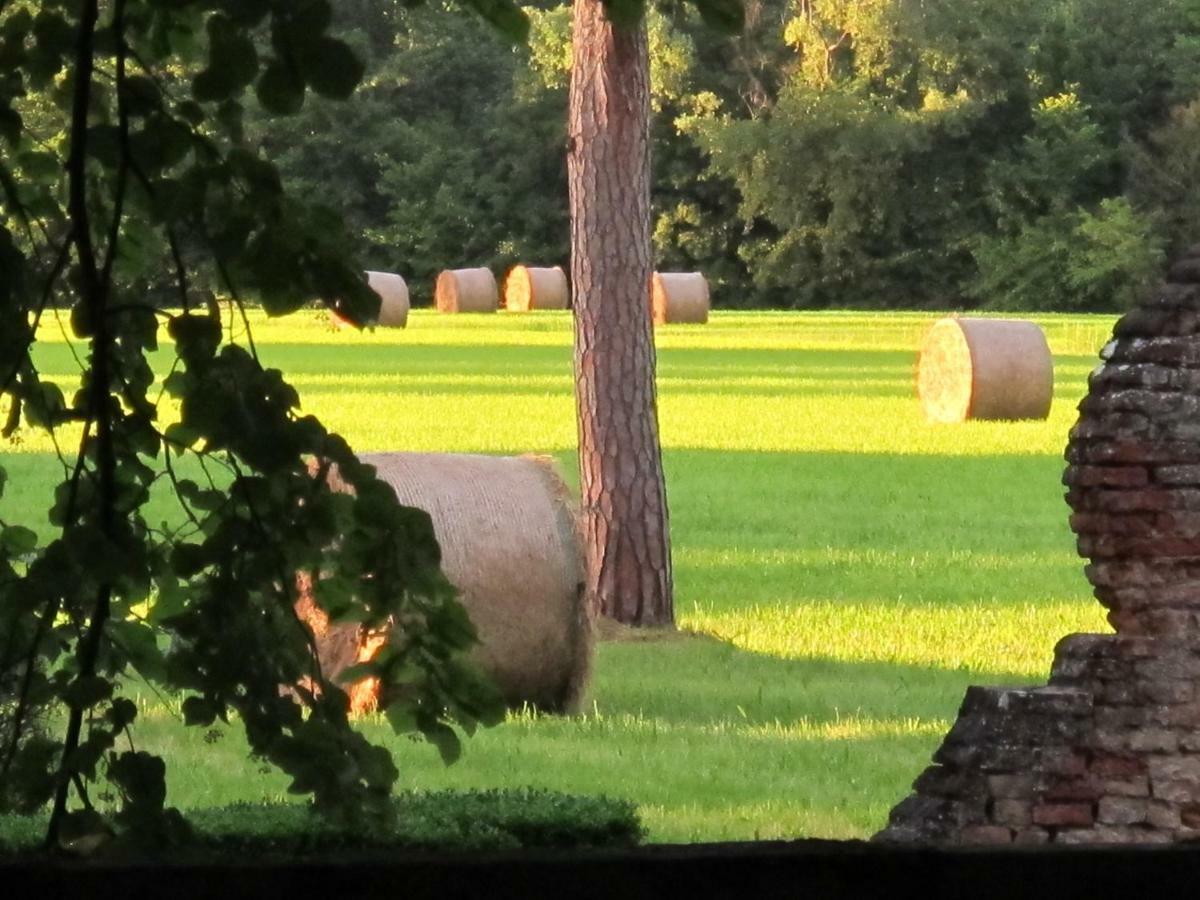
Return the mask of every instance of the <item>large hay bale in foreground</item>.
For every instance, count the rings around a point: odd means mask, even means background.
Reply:
[[[925,335],[920,352],[917,382],[918,395],[926,417],[933,422],[952,423],[971,419],[994,420],[1043,419],[1048,415],[1053,395],[1053,360],[1044,334],[1038,326],[1028,321],[962,318],[946,318],[935,323]]]
[[[511,311],[526,311],[546,309],[567,309],[569,305],[569,288],[567,276],[561,267],[542,268],[516,265],[509,272],[504,283],[505,307]]]
[[[435,304],[438,311],[446,313],[495,312],[498,307],[498,290],[495,277],[489,268],[471,268],[467,269],[445,270],[438,274],[435,286]]]
[[[392,273],[369,271],[366,273],[369,287],[380,297],[381,302],[379,316],[376,324],[381,327],[389,327],[402,328],[406,327],[410,306],[410,298],[407,284],[402,276]],[[354,327],[335,311],[331,311],[332,322],[339,328]]]
[[[654,324],[690,323],[703,324],[707,322],[710,304],[709,288],[706,278],[700,272],[684,273],[656,273],[652,275],[651,294],[651,311]]]
[[[394,489],[401,503],[428,511],[441,549],[443,572],[456,587],[481,640],[471,657],[493,680],[510,707],[529,704],[548,713],[570,711],[577,707],[590,670],[594,634],[583,596],[583,563],[574,510],[566,487],[548,460],[530,457],[495,457],[459,454],[383,453],[361,455]],[[386,636],[360,634],[357,625],[324,623],[308,597],[303,576],[297,577],[301,597],[296,609],[315,631],[325,676],[332,678],[352,663],[370,658],[386,640]],[[351,689],[352,709],[358,713],[375,707],[377,686],[363,681]],[[334,490],[348,490],[334,470],[328,478]]]

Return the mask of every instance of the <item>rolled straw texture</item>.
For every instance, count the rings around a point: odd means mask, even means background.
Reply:
[[[367,272],[367,286],[379,296],[379,319],[374,323],[382,328],[404,328],[408,323],[409,302],[408,297],[408,284],[402,277],[391,272]],[[355,327],[332,310],[328,314],[338,328],[350,328]]]
[[[918,365],[917,390],[926,419],[934,422],[953,423],[970,419],[993,420],[1043,419],[1048,416],[1053,396],[1053,361],[1044,333],[1037,325],[1027,321],[966,318],[946,318],[935,323],[923,338]]]
[[[492,312],[497,311],[499,296],[495,277],[489,268],[471,268],[467,269],[445,270],[438,274],[435,286],[435,304],[438,311],[447,313]]]
[[[443,571],[460,592],[460,598],[481,638],[471,658],[492,678],[510,707],[529,705],[551,713],[576,709],[590,672],[594,633],[583,596],[583,564],[574,508],[567,489],[550,461],[541,458],[415,453],[384,453],[361,455],[393,487],[400,502],[429,512],[441,550]],[[326,663],[322,647],[322,669],[331,679],[348,664],[344,637],[333,632],[350,629],[357,635],[358,647],[354,661],[375,653],[354,625],[333,625],[316,637],[329,643],[332,666]],[[374,697],[363,695],[362,683],[350,691],[356,712],[372,708]],[[330,485],[337,490],[347,489],[335,472],[330,473]]]
[[[651,306],[653,322],[659,324],[683,323],[702,324],[707,322],[710,303],[708,282],[700,272],[687,273],[653,273],[651,288]]]
[[[548,309],[567,309],[569,305],[569,289],[567,276],[561,267],[542,268],[517,265],[512,268],[506,277],[504,286],[505,307],[511,311],[526,311]]]

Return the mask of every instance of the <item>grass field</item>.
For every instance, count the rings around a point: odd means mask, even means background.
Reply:
[[[653,840],[681,841],[809,836],[864,837],[878,829],[940,740],[968,684],[1043,681],[1056,639],[1071,631],[1105,629],[1100,609],[1090,598],[1068,529],[1060,479],[1066,434],[1112,318],[1039,316],[1056,357],[1056,400],[1047,422],[927,425],[912,391],[916,347],[933,314],[716,313],[709,325],[664,327],[658,334],[661,421],[674,543],[678,637],[601,645],[585,714],[568,720],[520,715],[470,741],[463,761],[446,770],[430,747],[391,737],[379,721],[364,726],[393,745],[407,788],[538,786],[578,793],[622,796],[638,801]],[[255,325],[260,352],[298,386],[305,406],[362,451],[391,449],[553,454],[575,478],[570,322],[565,314],[442,317],[418,310],[404,332],[335,333],[314,313]],[[259,772],[234,729],[215,740],[181,727],[166,704],[147,700],[139,732],[141,744],[168,754],[172,802],[185,808],[284,797],[284,778]],[[29,433],[21,444],[1,448],[10,477],[0,516],[34,526],[57,465],[44,438]],[[68,378],[76,365],[56,327],[50,327],[38,358],[44,372]]]

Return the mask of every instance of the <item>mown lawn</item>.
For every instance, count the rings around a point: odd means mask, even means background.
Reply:
[[[1043,681],[1056,639],[1071,631],[1105,629],[1101,612],[1088,593],[1067,525],[1061,485],[1062,450],[1089,372],[1111,328],[1111,317],[1039,316],[1056,356],[1056,398],[1049,421],[931,426],[923,421],[913,390],[916,347],[932,313],[717,313],[707,326],[668,326],[658,333],[660,403],[674,546],[678,637],[604,643],[584,714],[567,720],[519,715],[470,741],[463,761],[446,770],[430,747],[391,737],[379,721],[364,726],[392,745],[408,788],[538,786],[577,793],[624,796],[639,803],[652,840],[676,841],[797,837],[864,837],[876,831],[938,743],[969,683]],[[335,332],[315,312],[255,326],[260,353],[298,386],[305,406],[361,449],[554,454],[573,480],[575,428],[567,314],[448,317],[418,310],[405,331]],[[182,728],[167,703],[146,695],[138,741],[169,756],[171,802],[185,808],[284,797],[285,779],[258,771],[235,729],[207,734]],[[0,515],[36,527],[58,464],[44,438],[29,433],[23,443],[1,448],[10,477]],[[39,358],[43,371],[68,378],[75,363],[53,324]]]

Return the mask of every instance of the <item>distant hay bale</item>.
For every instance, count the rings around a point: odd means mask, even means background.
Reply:
[[[965,318],[945,318],[935,323],[925,335],[920,352],[917,382],[918,395],[926,418],[932,422],[953,423],[970,419],[993,420],[1041,419],[1048,417],[1053,395],[1053,361],[1044,333],[1037,325],[1027,321]]]
[[[568,491],[550,461],[539,458],[416,453],[383,453],[361,455],[395,491],[400,502],[429,512],[441,550],[443,571],[456,588],[481,640],[471,658],[493,680],[509,707],[527,704],[549,713],[575,710],[589,675],[594,638],[592,625],[583,596],[583,563],[574,509]],[[352,663],[371,658],[388,637],[361,634],[356,625],[324,623],[311,598],[311,585],[299,574],[297,611],[311,626],[319,648],[323,673],[331,679]],[[352,712],[371,710],[377,703],[378,685],[366,680],[350,688]],[[334,470],[328,478],[334,490],[348,490]]]
[[[467,269],[445,270],[438,274],[435,287],[435,304],[438,311],[448,313],[495,312],[498,307],[498,291],[495,277],[489,268],[471,268]]]
[[[516,265],[509,272],[504,283],[505,307],[511,311],[526,311],[548,309],[567,309],[569,304],[569,288],[567,276],[561,267],[542,268]]]
[[[651,288],[651,309],[654,324],[684,323],[703,324],[707,322],[710,303],[709,288],[706,278],[699,272],[686,273],[653,273]]]
[[[379,316],[376,324],[381,327],[405,328],[410,308],[410,298],[407,285],[403,277],[397,274],[369,271],[366,273],[369,287],[380,297],[381,302]],[[331,310],[332,323],[340,329],[353,327],[350,322],[340,316],[336,310]]]

